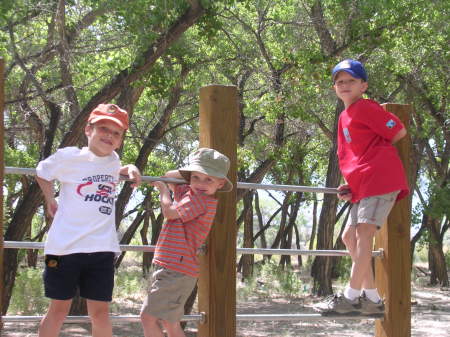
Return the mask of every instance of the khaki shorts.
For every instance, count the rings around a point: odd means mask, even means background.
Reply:
[[[360,201],[352,205],[351,212],[351,221],[349,225],[356,225],[361,223],[374,224],[376,225],[378,229],[386,222],[387,218],[395,203],[397,196],[400,191],[393,192],[381,195],[373,196],[361,199]]]
[[[188,298],[191,294],[197,282],[197,278],[192,277],[160,266],[154,265],[154,271],[150,283],[150,287],[147,298],[144,303],[141,311],[160,319],[174,323],[180,321],[184,313],[184,306]]]

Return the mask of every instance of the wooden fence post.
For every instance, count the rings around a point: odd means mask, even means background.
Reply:
[[[376,259],[375,266],[375,276],[376,284],[381,296],[385,298],[385,313],[384,320],[377,320],[375,326],[375,337],[411,337],[411,277],[410,234],[411,212],[411,195],[396,203],[388,218],[387,223],[376,235],[375,244],[376,249],[383,249],[385,254],[383,259]],[[396,145],[409,181],[411,176],[410,171],[410,160],[411,140],[409,134],[400,141]],[[408,130],[409,119],[412,109],[410,105],[393,104],[388,103],[381,106],[387,110],[398,116]]]
[[[230,170],[228,176],[235,187],[230,193],[219,193],[219,203],[213,226],[207,242],[207,254],[201,257],[201,269],[198,286],[198,302],[199,312],[206,312],[206,322],[199,324],[198,337],[236,337],[236,240],[237,236],[236,211],[237,149],[238,112],[238,103],[237,88],[233,86],[211,85],[200,88],[200,115],[199,138],[201,147],[214,148],[230,158]]]
[[[3,314],[3,291],[4,287],[3,282],[3,259],[4,253],[3,220],[3,191],[4,169],[4,107],[5,103],[4,88],[4,68],[5,66],[4,59],[0,57],[0,161],[1,165],[0,170],[0,212],[0,336],[2,335],[1,333],[3,325],[1,318]]]

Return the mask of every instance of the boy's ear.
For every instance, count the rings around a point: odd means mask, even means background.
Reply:
[[[226,180],[225,179],[221,179],[220,185],[219,188],[220,189],[224,187],[226,183]]]
[[[86,124],[85,129],[84,128],[85,134],[86,136],[90,136],[91,132],[92,134],[93,129],[93,125],[89,124]]]
[[[368,82],[367,81],[363,81],[363,92],[365,93],[367,91],[368,87]]]

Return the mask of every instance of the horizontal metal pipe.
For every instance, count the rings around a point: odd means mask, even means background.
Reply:
[[[345,256],[349,255],[348,251],[342,250],[308,250],[286,249],[275,249],[253,248],[237,248],[236,250],[237,254],[254,255],[252,254],[269,255],[300,255],[323,256]],[[4,241],[4,248],[11,249],[44,249],[44,242],[8,241]],[[152,252],[155,250],[155,246],[149,245],[120,245],[121,251],[135,251]],[[373,251],[372,256],[376,257],[383,256],[383,250],[378,251]]]
[[[36,169],[32,168],[27,168],[9,167],[5,167],[4,172],[6,174],[13,174],[32,175],[36,175]],[[168,183],[181,184],[186,182],[182,179],[168,178],[162,177],[142,176],[142,181],[145,182],[162,181]],[[120,180],[126,181],[130,180],[128,176],[124,176],[120,175]]]
[[[257,189],[268,190],[291,191],[297,192],[320,193],[324,193],[337,194],[338,192],[337,188],[317,187],[291,185],[269,184],[261,184],[253,183],[237,182],[237,189]],[[35,175],[37,171],[33,168],[25,168],[9,167],[5,167],[4,172],[6,174],[16,174]],[[142,181],[145,182],[161,181],[176,184],[185,183],[185,181],[181,179],[167,178],[162,177],[142,176]],[[120,179],[126,181],[130,179],[126,176],[121,176]]]
[[[7,323],[15,323],[34,322],[38,322],[42,320],[43,316],[2,316],[2,322]],[[140,316],[136,315],[132,315],[120,316],[111,315],[110,319],[112,323],[123,323],[125,322],[129,323],[134,322],[140,322]],[[90,320],[89,316],[67,316],[64,323],[89,323]],[[191,315],[184,315],[180,321],[202,321],[204,316],[205,315],[199,314],[195,314]]]
[[[344,315],[323,315],[319,313],[306,314],[304,313],[300,313],[296,314],[240,314],[236,315],[237,321],[306,321],[329,320],[358,320],[374,318],[381,318],[374,316],[366,316]]]
[[[247,183],[241,182],[237,182],[237,189],[256,189],[269,190],[290,191],[299,192],[318,193],[322,193],[337,194],[338,190],[336,188],[318,187],[303,186],[295,185],[290,185],[268,184]]]
[[[378,318],[380,317],[339,315],[330,315],[324,316],[318,313],[310,314],[240,314],[236,315],[237,321],[306,321],[329,320],[357,320],[373,318]],[[2,316],[2,322],[7,323],[37,322],[42,320],[43,316]],[[112,323],[125,323],[140,322],[140,316],[135,315],[117,316],[112,315],[110,318]],[[90,322],[89,316],[67,316],[64,323],[86,323]],[[204,320],[204,315],[200,314],[195,314],[191,315],[184,315],[180,321],[200,321]]]

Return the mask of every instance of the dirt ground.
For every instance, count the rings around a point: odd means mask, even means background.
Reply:
[[[290,337],[298,336],[317,337],[321,336],[336,337],[368,337],[374,335],[374,321],[367,319],[362,320],[325,320],[308,322],[304,321],[289,322],[279,321],[249,322],[237,322],[237,337]],[[412,337],[450,337],[450,289],[442,289],[426,287],[412,287]],[[313,297],[286,299],[279,297],[266,299],[256,298],[247,299],[244,303],[238,303],[237,314],[264,313],[313,313],[312,306],[318,299]],[[36,337],[37,323],[6,323],[2,335],[6,337]],[[114,336],[127,337],[144,336],[139,323],[114,324]],[[60,337],[75,337],[90,336],[89,324],[66,324]],[[195,323],[189,322],[187,328],[187,337],[196,337]],[[139,310],[139,303],[135,304],[127,314],[137,315]]]

